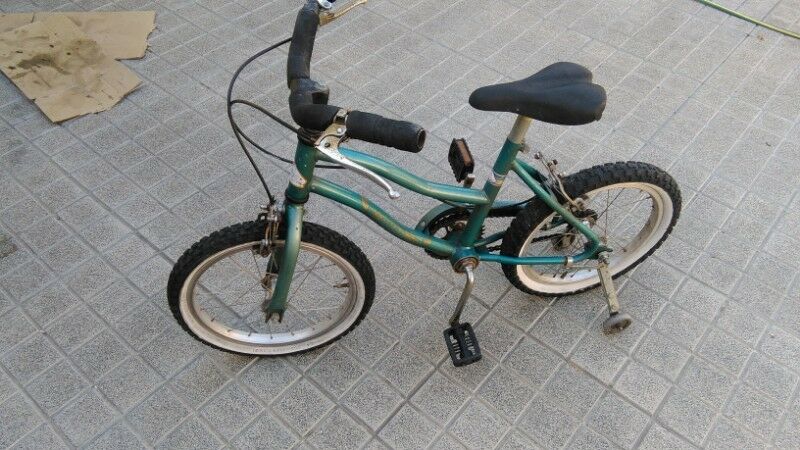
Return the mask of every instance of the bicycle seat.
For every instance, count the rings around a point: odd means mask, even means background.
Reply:
[[[478,110],[491,111],[511,112],[545,122],[563,125],[580,125],[590,123],[600,119],[606,104],[606,93],[602,87],[592,82],[592,74],[590,70],[578,64],[566,62],[559,62],[549,66],[529,77],[518,81],[482,87],[474,91],[469,98],[470,105]]]

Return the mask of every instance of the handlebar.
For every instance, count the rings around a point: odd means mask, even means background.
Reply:
[[[425,144],[426,132],[422,127],[411,122],[389,119],[376,114],[356,111],[351,111],[348,115],[346,121],[347,135],[353,138],[414,153],[421,151]]]
[[[308,0],[298,13],[295,24],[289,50],[289,54],[287,64],[287,71],[288,87],[293,90],[293,82],[300,79],[310,79],[310,63],[317,31],[320,23],[319,14],[319,6],[317,0]]]
[[[289,102],[292,118],[301,127],[317,131],[326,129],[333,121],[341,108],[327,104],[329,96],[329,88],[311,79],[310,72],[310,63],[317,31],[320,24],[320,7],[317,0],[308,0],[298,13],[289,50],[287,66],[287,84],[291,91]],[[346,120],[347,136],[352,138],[387,146],[414,153],[421,151],[424,145],[426,134],[424,128],[410,122],[393,120],[374,114],[350,111]]]

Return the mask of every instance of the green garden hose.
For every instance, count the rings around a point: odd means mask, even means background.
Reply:
[[[694,0],[702,4],[713,8],[730,15],[752,23],[776,32],[796,39],[800,39],[800,33],[793,32],[770,24],[730,9],[708,0]]]

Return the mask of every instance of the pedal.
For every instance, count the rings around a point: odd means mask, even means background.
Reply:
[[[482,357],[477,338],[471,324],[467,323],[459,323],[445,330],[443,334],[445,339],[446,345],[454,366],[459,367],[471,364],[480,360]]]
[[[456,181],[460,183],[473,173],[475,165],[474,159],[464,139],[453,139],[448,154],[448,160],[455,176]]]

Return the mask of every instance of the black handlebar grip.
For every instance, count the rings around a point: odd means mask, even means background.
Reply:
[[[392,120],[375,114],[353,111],[348,114],[346,122],[347,133],[349,137],[414,153],[420,152],[424,146],[426,135],[425,129],[411,122]]]
[[[317,31],[320,23],[319,14],[319,7],[316,0],[309,0],[298,13],[289,50],[287,66],[287,85],[292,89],[292,82],[297,79],[310,78],[310,63]]]

